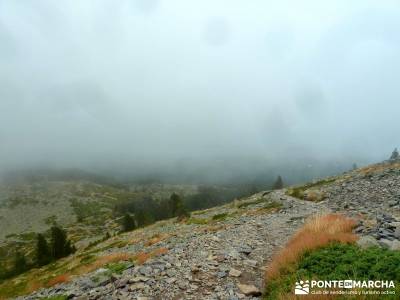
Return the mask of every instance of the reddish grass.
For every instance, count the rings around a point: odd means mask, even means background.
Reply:
[[[33,281],[29,282],[27,289],[27,293],[32,293],[37,290],[39,290],[39,289],[44,287],[43,283],[42,283],[38,281]],[[2,299],[0,296],[0,300]]]
[[[138,264],[142,264],[146,262],[147,260],[151,258],[150,254],[145,252],[140,252],[136,254],[135,259],[136,260]]]
[[[57,276],[51,279],[46,283],[46,287],[51,287],[62,283],[69,282],[71,278],[69,274],[64,274]]]
[[[266,279],[270,280],[277,277],[281,274],[281,271],[298,261],[305,252],[325,246],[334,241],[342,243],[353,243],[357,240],[357,236],[351,232],[356,224],[355,221],[339,214],[328,214],[326,215],[314,217],[307,221],[305,225],[292,237],[283,249],[274,256],[272,261],[266,271]]]
[[[143,244],[146,246],[151,246],[158,243],[166,238],[166,236],[164,235],[159,234],[155,234],[153,237]]]
[[[152,256],[158,256],[163,255],[167,253],[168,253],[168,249],[166,248],[157,248],[159,249],[155,249],[152,253],[151,252]]]
[[[146,262],[149,259],[155,256],[159,256],[168,253],[168,249],[166,248],[159,248],[147,253],[145,252],[140,252],[136,254],[135,259],[138,264],[142,264]]]

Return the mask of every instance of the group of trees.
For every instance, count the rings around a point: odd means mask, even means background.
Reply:
[[[115,208],[116,213],[124,213],[122,220],[122,231],[131,231],[138,227],[142,227],[163,219],[174,217],[181,219],[190,216],[185,206],[181,197],[174,192],[169,199],[157,202],[152,199],[153,198],[147,197],[140,199],[135,199],[131,201],[126,201],[123,203],[119,203]]]
[[[234,199],[244,197],[260,191],[255,185],[247,185],[245,186],[228,187],[214,186],[200,186],[196,194],[187,196],[184,198],[176,193],[173,193],[169,198],[157,201],[147,195],[140,195],[136,197],[121,200],[114,206],[114,214],[122,216],[121,221],[122,231],[130,231],[153,223],[157,221],[174,217],[181,219],[190,216],[190,211],[205,209],[215,206],[224,204],[234,200]],[[272,186],[273,189],[280,189],[284,186],[282,178],[280,175]]]
[[[75,248],[67,238],[66,231],[56,225],[50,228],[50,242],[49,244],[43,234],[37,234],[36,242],[35,255],[31,263],[29,262],[24,254],[20,252],[16,252],[13,264],[11,268],[7,269],[3,266],[0,265],[0,280],[13,277],[22,273],[34,267],[38,267],[43,266],[53,261],[69,255],[77,250]]]
[[[57,226],[52,226],[50,232],[50,240],[51,238],[50,245],[42,234],[37,234],[36,255],[36,263],[38,266],[42,266],[52,261],[68,256],[76,251],[75,247],[71,243],[71,241],[67,239],[66,231]]]

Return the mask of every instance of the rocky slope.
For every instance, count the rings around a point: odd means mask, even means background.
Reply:
[[[40,297],[61,294],[78,299],[134,299],[142,297],[149,297],[153,299],[220,299],[234,299],[251,298],[260,294],[262,286],[264,267],[277,247],[281,247],[304,220],[308,216],[324,209],[320,204],[300,201],[285,196],[282,190],[266,195],[258,194],[237,204],[214,208],[195,216],[191,219],[200,224],[177,224],[172,221],[163,222],[161,226],[152,226],[140,231],[135,231],[123,237],[125,239],[133,239],[143,234],[148,237],[140,240],[147,240],[152,236],[167,236],[164,240],[148,247],[140,243],[115,249],[107,249],[107,254],[114,252],[135,253],[142,251],[150,252],[156,249],[167,249],[165,254],[150,259],[141,265],[131,265],[119,275],[112,275],[105,268],[49,290],[43,290],[25,299],[36,299]],[[225,216],[223,220],[206,223],[199,220],[212,220],[214,216]]]
[[[257,194],[247,199],[230,204],[195,213],[185,222],[178,223],[174,220],[162,221],[148,227],[125,234],[116,236],[95,246],[89,254],[98,257],[120,253],[132,255],[135,259],[120,262],[116,271],[115,265],[105,265],[90,273],[78,276],[72,276],[69,282],[62,283],[50,288],[40,290],[31,295],[18,299],[35,299],[57,295],[63,295],[67,298],[76,299],[252,299],[258,299],[263,289],[263,277],[264,269],[273,255],[303,223],[306,218],[316,213],[333,212],[345,213],[359,220],[359,225],[355,230],[363,237],[359,240],[360,245],[373,244],[400,250],[400,207],[399,203],[400,187],[400,162],[380,164],[351,172],[314,184],[301,187],[305,195],[311,191],[323,196],[319,202],[308,201],[289,196],[285,190]],[[72,264],[73,258],[69,258],[64,264]],[[84,257],[85,253],[78,253],[74,256]]]

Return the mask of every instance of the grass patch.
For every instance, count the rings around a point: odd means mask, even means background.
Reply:
[[[282,203],[276,202],[277,201],[274,201],[270,202],[264,205],[263,209],[277,209],[282,207],[283,206]]]
[[[116,262],[118,263],[113,263],[106,265],[106,268],[112,272],[112,273],[121,274],[125,269],[126,271],[127,266],[126,264],[121,262]]]
[[[190,225],[192,224],[201,225],[205,225],[209,223],[209,220],[204,218],[189,218],[186,222],[186,224]]]
[[[327,185],[332,183],[336,181],[336,178],[330,178],[322,180],[313,183],[309,183],[304,185],[291,188],[287,190],[286,195],[290,196],[304,200],[313,201],[313,202],[317,202],[321,201],[325,199],[325,194],[317,190],[322,186]]]
[[[98,257],[93,261],[88,264],[80,266],[73,271],[73,274],[79,275],[89,273],[95,270],[105,266],[111,265],[114,263],[118,263],[122,261],[129,261],[133,259],[133,255],[132,255],[128,253],[122,253],[124,252],[120,253],[113,253],[111,254]]]
[[[80,260],[80,263],[85,264],[90,263],[96,260],[96,256],[95,256],[91,254],[83,256]]]
[[[244,208],[251,205],[255,205],[266,201],[266,199],[262,198],[260,198],[252,201],[248,201],[240,203],[237,206],[237,208]]]
[[[394,251],[378,248],[372,248],[362,249],[355,245],[349,244],[332,243],[327,246],[311,251],[304,253],[299,261],[293,264],[277,277],[267,282],[265,295],[265,299],[294,299],[293,290],[296,281],[303,280],[344,280],[348,279],[355,280],[394,280],[396,287],[396,295],[387,295],[384,299],[397,299],[400,292],[400,251]],[[364,297],[356,296],[352,299],[380,299],[378,295]],[[347,295],[345,299],[350,299]]]
[[[222,213],[214,215],[213,214],[212,220],[216,221],[220,221],[224,220],[228,217],[228,213]]]

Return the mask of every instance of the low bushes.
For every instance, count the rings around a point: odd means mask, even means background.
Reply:
[[[352,233],[355,221],[339,214],[329,214],[312,218],[292,237],[284,248],[276,254],[266,271],[266,280],[265,299],[297,299],[293,292],[296,281],[313,279],[318,280],[392,280],[397,281],[397,296],[400,292],[400,252],[377,248],[362,249],[354,244],[358,237]],[[309,295],[308,299],[338,299],[330,296]],[[384,299],[397,299],[389,295]],[[353,299],[375,299],[358,297]]]
[[[362,249],[355,245],[335,242],[324,247],[311,251],[306,252],[299,261],[292,265],[292,269],[288,269],[279,276],[267,281],[265,299],[296,299],[293,293],[294,286],[296,281],[313,279],[318,280],[344,280],[348,279],[353,280],[393,280],[396,284],[395,295],[386,295],[383,299],[397,299],[400,292],[400,252],[375,247],[375,248]],[[347,296],[344,298],[336,298],[319,295],[308,295],[307,298],[313,299],[381,299],[381,295],[369,296],[362,296],[358,295],[353,298]]]

